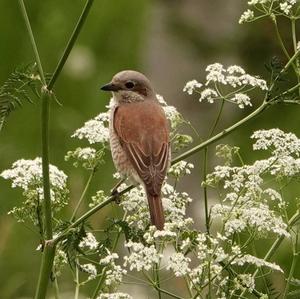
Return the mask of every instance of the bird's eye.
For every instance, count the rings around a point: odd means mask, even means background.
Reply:
[[[131,81],[129,81],[125,83],[126,88],[131,89],[134,87],[134,83]]]

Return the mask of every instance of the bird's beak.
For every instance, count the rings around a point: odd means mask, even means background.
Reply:
[[[100,88],[101,90],[106,91],[112,91],[116,92],[116,91],[120,90],[120,87],[113,83],[109,83],[105,85]]]

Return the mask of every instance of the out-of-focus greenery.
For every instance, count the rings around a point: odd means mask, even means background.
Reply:
[[[108,102],[108,95],[99,91],[100,85],[109,81],[112,75],[122,69],[136,69],[148,72],[144,67],[150,64],[144,52],[151,24],[156,23],[155,19],[149,19],[153,8],[164,12],[163,22],[172,41],[194,62],[179,80],[181,85],[174,87],[177,94],[178,105],[183,111],[187,119],[191,119],[201,132],[205,131],[209,125],[207,115],[212,116],[214,111],[210,104],[200,104],[181,94],[183,84],[197,74],[199,81],[204,74],[203,67],[207,64],[225,59],[229,64],[242,64],[249,73],[269,76],[264,66],[274,54],[284,59],[279,47],[274,38],[274,30],[268,21],[241,26],[237,24],[240,12],[237,6],[230,12],[236,15],[236,29],[224,36],[214,34],[222,31],[222,6],[236,3],[225,4],[221,1],[203,1],[203,9],[198,18],[204,15],[205,10],[215,17],[204,22],[195,23],[182,11],[183,1],[118,0],[120,1],[95,0],[91,12],[68,61],[55,87],[55,92],[63,107],[59,107],[56,103],[51,103],[51,127],[50,131],[51,145],[51,162],[70,175],[69,182],[72,198],[76,200],[87,177],[82,175],[83,171],[73,168],[71,163],[65,162],[63,158],[67,151],[81,145],[78,141],[71,139],[70,135],[87,120],[104,110]],[[31,298],[36,284],[41,253],[35,250],[39,242],[38,235],[8,216],[7,212],[22,200],[20,192],[9,188],[9,183],[0,179],[0,298]],[[85,1],[54,0],[50,1],[25,1],[39,50],[44,70],[49,73],[53,71],[83,7]],[[40,106],[36,98],[34,104],[25,103],[23,107],[10,115],[0,135],[0,171],[9,167],[16,160],[21,158],[30,159],[40,156]],[[10,73],[18,66],[33,62],[34,58],[17,1],[0,1],[0,55],[1,59],[0,84],[4,82]],[[300,108],[279,105],[265,112],[260,118],[237,131],[222,143],[229,142],[240,147],[242,155],[246,153],[246,161],[256,157],[249,155],[250,145],[249,137],[255,129],[278,127],[300,135],[299,116]],[[88,195],[93,195],[98,188],[109,190],[113,183],[110,174],[114,169],[110,162],[97,172],[93,185]],[[223,124],[227,125],[242,117],[233,106]],[[91,221],[100,225],[107,215],[101,211],[101,215],[95,215]],[[156,84],[161,87],[173,81],[172,73]],[[71,281],[61,281],[61,289],[73,291]],[[289,28],[283,24],[283,35],[287,41],[290,37]],[[280,258],[283,266],[291,263],[286,253]],[[173,66],[180,74],[182,61],[173,61]],[[72,202],[64,213],[69,216],[76,202]],[[171,91],[162,89],[158,91],[171,96]],[[151,41],[156,42],[156,33],[153,29]],[[195,190],[195,201],[202,199]],[[293,195],[297,192],[296,188],[289,195],[293,202]],[[169,104],[176,105],[176,99],[170,99]],[[160,44],[156,44],[156,51],[160,50]],[[185,1],[193,7],[193,1]],[[261,248],[261,255],[265,252],[266,248]],[[296,270],[295,276],[300,275],[300,271]],[[212,31],[208,30],[211,25]]]

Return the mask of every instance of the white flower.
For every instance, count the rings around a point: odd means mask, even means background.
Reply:
[[[98,299],[133,299],[133,297],[128,294],[119,292],[115,293],[105,293],[99,294],[101,295],[96,298]]]
[[[183,92],[187,92],[190,95],[192,95],[196,88],[201,88],[202,86],[203,85],[196,80],[192,80],[188,82],[187,82],[184,88],[183,87]]]
[[[239,24],[241,24],[251,21],[254,17],[254,12],[252,10],[248,9],[248,10],[244,12],[241,16],[239,20]]]
[[[4,179],[8,179],[12,180],[12,188],[19,187],[26,191],[34,185],[41,185],[43,176],[42,173],[42,159],[38,157],[33,160],[26,160],[22,159],[14,162],[11,169],[5,170],[0,174]],[[62,190],[66,187],[66,183],[67,177],[64,172],[60,170],[54,165],[50,165],[49,169],[50,175],[50,182],[52,187]]]
[[[194,166],[192,163],[188,163],[188,162],[182,160],[175,164],[171,166],[168,172],[170,174],[177,178],[184,175],[191,174],[191,170],[195,167]]]
[[[93,234],[89,232],[87,232],[86,236],[83,238],[79,244],[79,247],[82,248],[88,248],[92,250],[94,250],[98,248],[99,244]]]
[[[201,92],[199,100],[201,103],[203,100],[207,100],[210,103],[214,103],[214,98],[218,97],[218,95],[216,91],[210,88],[207,88],[202,91]]]
[[[138,243],[130,241],[125,244],[126,248],[130,248],[130,253],[129,255],[124,257],[124,266],[127,267],[128,265],[131,271],[135,269],[138,271],[140,271],[144,270],[148,271],[152,268],[154,264],[158,264],[162,256],[162,255],[158,253],[154,245],[149,246],[145,246],[141,243]]]
[[[178,277],[184,276],[190,272],[189,264],[191,261],[191,259],[187,257],[185,257],[182,253],[178,252],[179,253],[175,253],[170,256],[169,261],[167,268],[168,270],[172,270],[173,271],[175,276]]]
[[[174,106],[169,106],[162,96],[157,94],[156,97],[164,110],[165,113],[167,118],[171,123],[171,126],[173,129],[177,127],[177,125],[181,123],[182,121],[182,117],[181,115]]]
[[[80,266],[83,271],[89,274],[88,280],[92,280],[96,278],[97,274],[97,270],[95,266],[96,265],[90,264],[85,264]]]
[[[245,70],[241,67],[237,65],[231,65],[233,66],[229,66],[227,69],[227,72],[232,75],[233,74],[243,74],[241,75],[245,74]]]
[[[258,267],[266,267],[272,270],[283,272],[283,270],[277,264],[269,262],[266,261],[257,257],[248,254],[235,258],[234,261],[231,263],[234,265],[242,266],[246,263],[255,265]]]
[[[115,260],[119,258],[118,254],[114,253],[111,253],[107,248],[107,251],[108,255],[100,260],[100,265],[105,265],[106,267],[105,285],[108,286],[115,285],[121,283],[124,275],[128,272],[119,265],[116,265]]]
[[[109,131],[108,127],[109,121],[109,113],[107,112],[105,113],[101,113],[93,119],[86,122],[85,123],[83,127],[76,130],[72,137],[76,137],[79,139],[87,139],[90,144],[99,143],[103,143],[101,144],[106,145],[108,144],[109,136]]]
[[[252,106],[252,104],[249,96],[245,94],[241,93],[236,93],[233,98],[230,99],[230,100],[238,105],[238,107],[242,109],[246,106]]]

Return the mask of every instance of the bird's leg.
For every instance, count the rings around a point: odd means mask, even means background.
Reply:
[[[119,198],[119,194],[118,190],[117,190],[120,185],[126,180],[126,177],[122,178],[111,190],[111,196],[115,197],[115,201],[118,205],[120,203]]]

